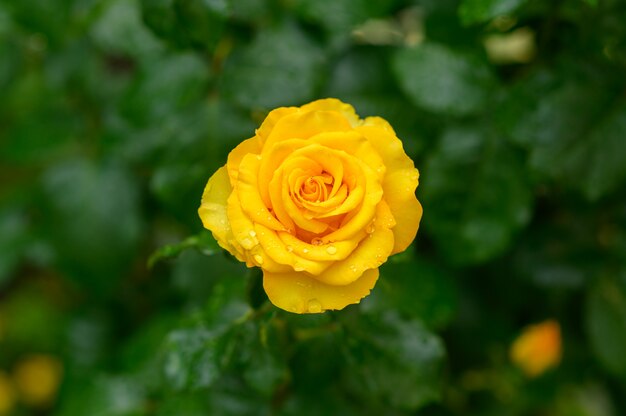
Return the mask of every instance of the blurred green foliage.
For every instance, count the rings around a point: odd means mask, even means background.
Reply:
[[[626,97],[626,2],[619,0],[87,0],[52,1],[12,0],[0,2],[0,375],[11,381],[19,365],[34,354],[49,356],[63,366],[61,385],[48,391],[49,400],[26,400],[29,386],[0,384],[0,414],[72,416],[189,415],[513,415],[614,416],[626,414]],[[414,246],[387,262],[373,294],[357,306],[317,316],[295,316],[271,307],[261,289],[260,275],[227,258],[203,229],[196,213],[204,184],[238,142],[251,136],[264,115],[275,106],[298,105],[328,95],[353,104],[361,116],[380,115],[391,121],[422,174],[418,195],[426,212]],[[560,367],[535,379],[526,379],[507,359],[508,346],[525,325],[551,317],[561,322],[565,353]],[[532,36],[520,39],[520,27]]]

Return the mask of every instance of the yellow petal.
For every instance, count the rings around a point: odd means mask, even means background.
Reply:
[[[277,232],[259,224],[256,224],[255,228],[258,239],[265,253],[274,261],[279,264],[288,265],[290,271],[304,271],[313,274],[318,274],[325,270],[331,263],[330,261],[322,261],[318,258],[311,259],[310,256],[304,257],[303,252],[298,245],[290,240],[286,243],[284,238],[279,236],[290,234],[283,232]],[[299,240],[292,236],[295,241]]]
[[[325,147],[342,151],[355,157],[369,166],[373,170],[378,173],[380,178],[384,177],[385,166],[381,157],[369,141],[363,135],[356,131],[349,132],[329,132],[321,133],[315,136],[311,137],[310,141]]]
[[[365,178],[364,195],[361,204],[352,210],[346,217],[340,227],[336,230],[322,237],[322,242],[327,243],[349,239],[366,228],[366,227],[373,219],[376,211],[376,207],[381,200],[383,193],[381,185],[375,172],[364,163],[357,160],[361,168],[361,175]],[[350,200],[350,196],[347,197],[345,204]]]
[[[259,238],[256,231],[259,224],[254,224],[243,210],[237,193],[232,193],[228,200],[227,211],[232,229],[233,241],[240,247],[241,257],[241,261],[245,261],[248,267],[253,267],[257,266],[273,272],[283,272],[290,271],[290,268],[274,261],[272,257],[267,254],[259,242]]]
[[[243,158],[248,154],[257,154],[261,153],[261,143],[258,137],[256,136],[242,142],[229,153],[227,163],[228,174],[230,175],[231,184],[234,185],[238,175],[239,166]]]
[[[383,183],[384,199],[388,204],[398,225],[393,229],[395,240],[393,254],[404,251],[414,239],[417,232],[422,215],[422,207],[414,194],[419,182],[419,172],[415,169],[413,161],[406,155],[401,142],[396,136],[392,128],[384,119],[377,117],[370,117],[365,119],[363,125],[355,129],[366,137],[380,155],[387,169]]]
[[[335,111],[340,113],[349,121],[352,126],[359,124],[360,120],[354,109],[351,105],[334,98],[323,99],[317,100],[302,106],[300,110],[307,111]]]
[[[327,285],[303,273],[296,272],[280,274],[276,273],[264,272],[264,288],[271,302],[276,306],[287,311],[295,313],[318,313],[328,310],[335,310],[342,309],[351,304],[359,303],[361,299],[368,295],[378,279],[378,269],[369,269],[361,277],[352,283],[344,286],[335,286]]]
[[[278,120],[264,145],[264,149],[269,148],[275,144],[285,140],[294,139],[307,139],[317,134],[325,132],[331,132],[350,131],[352,127],[348,120],[341,114],[337,112],[325,111],[299,111],[288,115]]]
[[[227,201],[232,192],[232,188],[229,179],[227,169],[223,166],[217,170],[209,180],[204,190],[198,213],[205,228],[211,231],[218,244],[243,262],[242,253],[240,247],[236,244],[232,244],[234,238],[227,212]]]
[[[333,264],[322,273],[314,277],[318,280],[329,285],[345,285],[357,280],[367,269],[376,269],[386,261],[391,253],[394,246],[394,236],[390,228],[394,226],[395,222],[392,215],[384,201],[381,201],[376,211],[376,220],[374,224],[374,231],[366,237],[362,239],[358,245],[350,255],[345,260],[339,261]]]
[[[259,160],[255,154],[247,154],[242,160],[239,167],[239,174],[236,187],[237,194],[242,205],[243,210],[253,222],[262,224],[274,230],[285,230],[284,226],[271,214],[262,199],[259,193],[259,187],[268,187],[269,183],[260,185],[257,181],[257,175],[259,167]]]
[[[256,131],[256,135],[259,137],[261,145],[263,145],[269,136],[277,122],[284,117],[298,111],[298,107],[281,107],[271,111],[264,120],[261,125]]]

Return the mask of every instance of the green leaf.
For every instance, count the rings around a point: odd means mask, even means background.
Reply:
[[[406,316],[420,320],[430,327],[439,328],[445,326],[453,317],[457,308],[458,295],[454,280],[449,272],[433,263],[419,258],[407,262],[397,263],[392,260],[383,265],[380,270],[380,277],[375,290],[362,302],[364,310],[381,312],[387,310],[397,309]]]
[[[581,169],[587,171],[580,183],[581,189],[590,200],[594,200],[620,188],[626,181],[626,148],[624,144],[624,133],[626,129],[626,102],[611,110],[609,114],[594,128],[587,140],[577,142],[575,148],[571,150],[578,163],[570,169],[572,173]]]
[[[202,231],[201,233],[187,238],[181,242],[173,244],[166,245],[156,250],[149,258],[147,263],[149,268],[152,268],[156,263],[165,259],[176,257],[185,250],[192,248],[199,250],[203,255],[212,255],[221,251],[221,249],[209,231]]]
[[[108,52],[119,53],[142,59],[151,58],[163,51],[163,46],[159,41],[142,23],[138,0],[110,0],[105,2],[97,19],[90,28],[90,34],[96,45]]]
[[[400,87],[416,105],[433,112],[459,116],[475,113],[483,109],[490,92],[495,82],[488,66],[476,57],[451,50],[444,46],[432,43],[426,43],[416,47],[400,49],[393,59],[393,67]]]
[[[588,294],[586,306],[586,327],[593,351],[601,364],[609,371],[616,375],[626,379],[626,357],[624,353],[626,349],[626,274],[622,270],[621,280],[605,278],[600,280],[591,290]]]
[[[459,264],[484,262],[503,252],[510,244],[516,231],[528,222],[531,210],[532,194],[521,159],[509,144],[491,130],[483,127],[455,126],[445,131],[436,150],[430,156],[423,170],[424,174],[421,190],[421,199],[429,215],[424,217],[424,224],[448,259]]]
[[[400,409],[415,410],[440,398],[441,381],[441,362],[445,354],[442,342],[433,334],[427,331],[419,321],[401,319],[391,311],[375,318],[362,316],[363,326],[358,332],[354,332],[347,326],[348,336],[345,354],[346,366],[343,374],[347,388],[358,398],[374,408],[380,406],[384,409],[389,405]]]
[[[10,281],[11,275],[18,263],[29,239],[28,232],[30,228],[25,214],[22,210],[16,207],[0,207],[0,289]]]
[[[527,0],[463,0],[459,8],[459,15],[463,24],[468,25],[485,22],[495,17],[513,12],[523,4]]]
[[[513,90],[507,102],[499,109],[498,117],[504,129],[515,142],[530,150],[530,166],[542,176],[556,179],[565,185],[579,189],[592,201],[615,189],[626,180],[626,149],[623,145],[622,131],[626,125],[626,104],[621,100],[603,83],[577,78],[559,82],[552,77],[540,73],[522,83]]]
[[[383,16],[390,11],[394,5],[393,1],[377,2],[366,0],[296,0],[295,5],[296,11],[306,20],[320,24],[328,33],[330,37],[331,48],[337,48],[348,43],[353,35],[353,30],[359,25],[372,18]]]
[[[192,104],[196,105],[207,91],[209,76],[207,65],[201,58],[194,54],[189,53],[169,54],[153,61],[153,65],[158,65],[159,70],[155,71],[150,68],[144,69],[129,89],[121,104],[121,113],[132,122],[139,125],[152,123],[165,119],[171,118],[172,113],[188,108]],[[198,117],[198,111],[194,111],[188,118],[187,123],[193,122],[194,117]]]
[[[323,69],[324,57],[322,50],[303,31],[293,24],[284,24],[260,31],[250,45],[238,48],[230,55],[225,64],[221,81],[221,88],[225,98],[246,108],[270,110],[276,107],[292,105],[300,105],[313,98]]]
[[[66,383],[71,391],[76,394],[65,395],[57,415],[64,416],[99,415],[114,416],[136,416],[143,415],[146,404],[146,392],[142,386],[130,377],[99,374],[86,379],[82,377],[72,378]]]
[[[174,390],[207,388],[213,385],[221,374],[219,359],[221,351],[224,347],[222,334],[213,332],[204,328],[195,328],[183,330],[177,330],[169,334],[165,343],[164,374],[169,386]]]
[[[81,125],[82,121],[77,113],[76,109],[70,107],[64,98],[62,92],[53,90],[48,84],[44,72],[26,69],[22,75],[14,80],[6,91],[2,100],[6,100],[8,109],[6,114],[8,121],[2,128],[8,128],[7,137],[0,141],[0,161],[22,164],[26,165],[39,162],[45,162],[61,155],[76,145],[76,137],[82,132]]]
[[[86,159],[76,159],[62,162],[44,172],[42,179],[44,200],[45,226],[48,233],[47,239],[52,245],[58,257],[58,263],[75,279],[88,286],[100,289],[109,288],[116,284],[118,278],[122,277],[121,273],[133,258],[141,234],[142,224],[139,208],[139,195],[135,179],[123,166],[114,163],[96,164]]]
[[[274,338],[276,335],[272,314],[269,318],[264,321],[247,322],[237,329],[236,337],[231,341],[236,347],[234,359],[234,367],[237,373],[241,372],[244,380],[253,390],[266,397],[271,397],[278,386],[288,380],[289,374],[285,359],[279,345]]]
[[[178,30],[183,30],[187,35],[192,44],[202,47],[207,50],[212,51],[221,39],[225,20],[229,13],[227,0],[176,0],[175,5],[179,21]]]

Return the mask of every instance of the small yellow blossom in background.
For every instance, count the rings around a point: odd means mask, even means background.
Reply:
[[[561,347],[561,337],[559,323],[553,320],[548,320],[541,323],[526,327],[521,334],[513,343],[510,350],[510,355],[512,362],[524,372],[529,377],[535,377],[541,375],[547,370],[557,365],[560,361],[562,352]]]
[[[62,375],[62,365],[59,359],[49,355],[39,354],[26,357],[16,364],[14,371],[14,380],[20,399],[27,405],[32,407],[43,408],[51,406],[56,399]]]
[[[0,416],[9,415],[13,409],[15,405],[16,398],[15,391],[10,379],[7,374],[0,370]]]
[[[404,251],[414,239],[422,214],[422,208],[415,195],[419,173],[390,124],[380,117],[359,118],[352,106],[330,97],[298,107],[284,107],[272,110],[252,137],[238,145],[229,155],[227,163],[210,178],[203,193],[199,214],[204,226],[211,231],[220,245],[249,267],[259,267],[263,270],[265,290],[271,302],[278,307],[294,313],[319,313],[357,303],[370,293],[378,278],[378,268],[391,255]]]

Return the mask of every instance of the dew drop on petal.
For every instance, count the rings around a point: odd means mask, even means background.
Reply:
[[[333,255],[337,253],[337,248],[335,246],[331,245],[330,244],[327,248],[326,246],[326,252],[331,255]]]
[[[264,260],[262,256],[258,254],[254,255],[254,260],[260,265],[262,265]]]
[[[313,313],[320,313],[322,310],[322,306],[320,302],[316,299],[310,299],[307,304],[308,312]]]
[[[288,245],[287,244],[286,249],[289,252],[293,252],[294,248],[292,247],[294,246]]]
[[[296,272],[304,271],[305,270],[304,266],[299,263],[295,263],[293,267]]]
[[[357,273],[358,269],[357,269],[356,265],[352,264],[354,265],[350,265],[349,267],[350,269],[353,273]]]
[[[241,246],[248,250],[252,249],[255,245],[253,241],[251,239],[247,238],[243,238],[240,242]]]
[[[254,236],[255,238],[257,234],[256,233],[254,230],[250,230],[249,233],[250,236],[254,238]]]
[[[305,254],[307,254],[309,251],[309,249],[305,248],[301,251]]]

